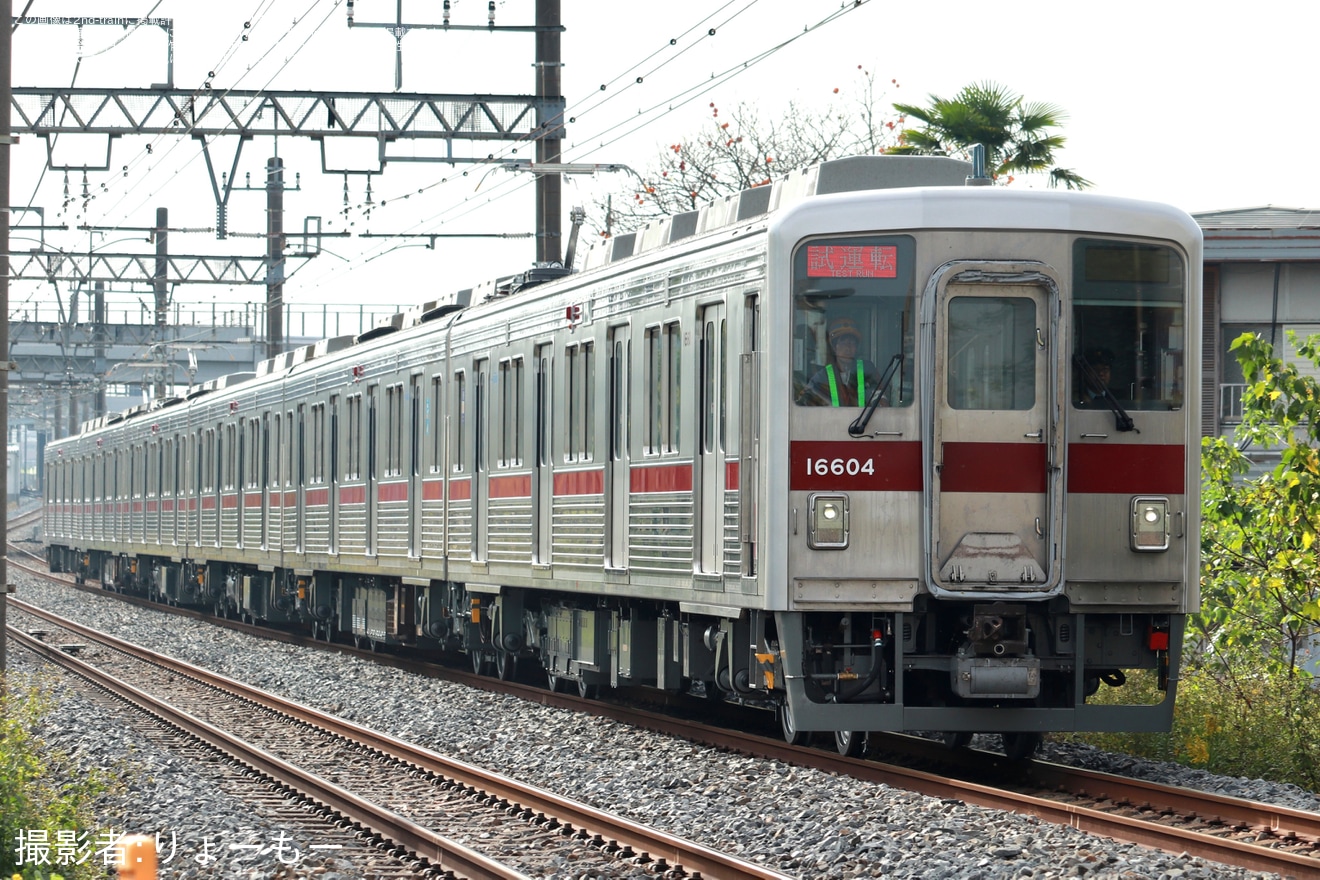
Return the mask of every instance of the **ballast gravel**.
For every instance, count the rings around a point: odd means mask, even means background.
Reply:
[[[1067,877],[1181,880],[1270,876],[1101,838],[1028,818],[785,764],[741,756],[601,719],[405,673],[337,652],[308,651],[39,582],[19,575],[18,598],[118,636],[447,754],[803,878],[911,878],[915,880],[984,880]],[[311,840],[294,840],[305,859],[292,864],[277,859],[274,843],[295,833],[218,791],[193,762],[155,749],[134,732],[126,715],[112,716],[76,695],[66,695],[63,707],[51,715],[47,740],[82,766],[106,767],[131,784],[129,791],[100,803],[100,819],[108,829],[164,834],[177,843],[178,855],[161,869],[161,878],[368,877],[364,867],[348,868],[331,858],[306,859]],[[1170,764],[1154,764],[1089,748],[1047,743],[1044,758],[1309,810],[1320,810],[1320,798],[1301,789],[1255,780],[1224,778]],[[262,862],[199,864],[196,858],[207,838],[255,840],[266,847]],[[10,672],[34,671],[37,663],[10,647]],[[580,880],[569,864],[546,872],[554,880]]]

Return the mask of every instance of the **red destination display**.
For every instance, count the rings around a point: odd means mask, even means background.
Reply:
[[[809,245],[807,249],[807,276],[834,278],[846,277],[895,278],[897,274],[897,246]]]

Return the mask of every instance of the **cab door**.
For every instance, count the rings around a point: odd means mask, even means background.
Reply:
[[[1061,526],[1060,465],[1061,363],[1058,286],[1046,272],[975,263],[946,272],[936,288],[934,332],[933,417],[927,448],[930,464],[931,583],[934,591],[992,594],[1040,593],[1058,584]]]

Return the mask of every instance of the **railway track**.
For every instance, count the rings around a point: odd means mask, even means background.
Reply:
[[[486,855],[434,828],[465,828],[469,838],[493,835],[514,840],[538,863],[559,854],[595,877],[629,876],[640,866],[656,876],[676,870],[680,875],[729,878],[785,878],[782,874],[398,740],[135,646],[18,601],[13,608],[71,635],[40,639],[11,626],[19,643],[190,734],[305,800],[314,802],[445,873],[464,878],[523,878],[539,874],[536,864],[517,866]],[[71,654],[69,638],[98,647]]]
[[[1010,764],[1001,756],[968,750],[949,750],[925,739],[891,736],[875,737],[881,749],[904,764],[842,758],[833,753],[793,746],[753,733],[714,727],[645,710],[557,693],[527,685],[385,655],[377,657],[385,662],[542,703],[569,707],[741,753],[836,773],[990,808],[1034,815],[1044,820],[1100,835],[1254,870],[1275,872],[1284,876],[1320,878],[1320,816],[1312,813],[1037,761]],[[278,638],[313,645],[313,640],[284,633]],[[911,769],[912,763],[936,770]]]

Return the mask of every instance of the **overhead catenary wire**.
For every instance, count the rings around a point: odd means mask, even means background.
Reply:
[[[593,154],[675,111],[681,106],[732,80],[796,42],[864,5],[868,0],[843,5],[813,24],[806,25],[802,31],[673,94],[656,102],[628,121],[612,124],[582,140],[601,140],[597,145],[572,157],[579,160]],[[411,232],[431,224],[429,231],[468,215],[531,184],[528,180],[510,179],[496,184],[486,199],[477,201],[470,196],[430,217],[418,221],[402,231]],[[460,175],[450,175],[402,196],[396,196],[393,200],[406,199],[467,177],[469,173],[465,171]],[[360,264],[351,264],[347,267],[336,266],[334,274],[338,276],[354,271]],[[507,149],[490,160],[495,165],[507,160]],[[309,280],[314,289],[328,277],[328,273]],[[381,249],[365,258],[373,259]],[[729,19],[746,11],[750,4]]]
[[[304,37],[302,42],[265,81],[257,91],[263,92],[270,87],[271,83],[307,46],[311,40],[329,20],[339,5],[339,0],[334,0],[324,16],[311,32]],[[310,5],[289,30],[271,45],[249,69],[232,86],[220,91],[221,96],[227,94],[238,87],[252,69],[264,62],[311,12],[321,0],[311,0]],[[162,162],[185,142],[190,126],[185,126],[178,135],[157,135],[152,144],[168,138],[171,145],[158,160]],[[145,199],[123,214],[127,218],[143,208],[155,194],[150,192]],[[176,175],[197,161],[201,153],[195,152],[184,163],[172,172]],[[138,187],[126,188],[123,196],[106,210],[107,215],[119,207],[127,196]],[[194,98],[208,95],[209,78],[206,85],[194,91]],[[132,164],[136,165],[147,160],[140,154]],[[274,0],[263,0],[263,5],[270,4]],[[211,72],[218,75],[220,71],[217,64],[217,69]],[[232,58],[232,52],[227,54],[227,58]],[[146,154],[151,155],[152,151],[147,149]]]
[[[605,81],[606,92],[594,89],[569,105],[568,114],[577,122],[593,117],[601,108],[637,87],[639,77],[649,84],[685,52],[716,35],[755,7],[756,3],[730,0],[658,47],[620,73]],[[623,138],[659,120],[700,96],[722,85],[815,30],[862,5],[849,2],[788,38],[696,83],[684,86],[625,120],[605,126],[580,139],[564,153],[575,159],[594,155]],[[529,178],[509,177],[483,186],[480,194],[462,192],[460,200],[408,225],[404,231],[441,230],[485,207],[522,192],[532,184]],[[440,189],[458,194],[446,185],[477,178],[477,173],[449,172],[439,180],[384,199],[370,206],[370,211]],[[116,183],[124,181],[118,200],[104,209],[107,214],[120,211],[132,194],[143,194],[144,201],[123,215],[139,210],[165,182],[149,187],[146,175],[134,174],[131,183],[116,174]],[[285,69],[295,55],[305,50],[334,11],[333,7],[311,33],[304,32],[300,44],[266,80],[264,89]],[[354,269],[383,252],[389,245],[365,249],[345,266],[336,266],[335,276]],[[258,62],[240,77],[234,88],[292,36],[299,35],[296,25],[269,47]],[[241,40],[237,34],[215,67],[222,68],[236,57]],[[496,151],[488,162],[505,162],[527,139]],[[274,7],[274,0],[263,0],[254,10],[253,19],[268,15]],[[165,154],[157,151],[151,174],[166,170]],[[328,273],[309,280],[315,290],[329,278]],[[177,149],[184,137],[161,135],[172,140],[171,150]],[[151,157],[140,155],[133,160],[133,171]],[[171,170],[175,175],[199,158],[194,154],[187,165]],[[694,42],[684,39],[694,34],[699,36]],[[306,21],[307,12],[297,23]]]

